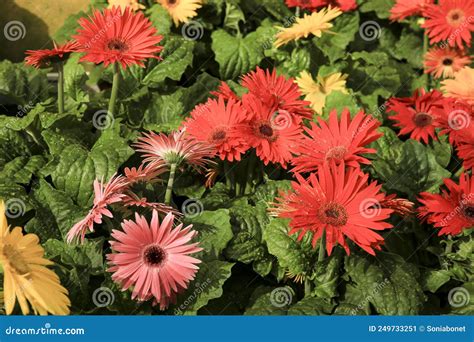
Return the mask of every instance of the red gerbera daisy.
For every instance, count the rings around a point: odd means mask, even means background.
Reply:
[[[426,20],[422,27],[426,28],[431,44],[433,44],[444,41],[450,46],[464,49],[464,42],[467,46],[471,46],[471,34],[474,30],[474,5],[473,0],[439,0],[439,4],[430,4],[426,6],[424,13]]]
[[[173,229],[174,217],[170,212],[160,224],[157,211],[153,211],[150,223],[142,216],[135,214],[135,221],[125,220],[122,224],[123,231],[113,230],[111,235],[115,240],[110,243],[114,253],[106,255],[110,266],[108,271],[113,272],[112,279],[120,284],[124,291],[133,286],[132,299],[136,298],[140,301],[145,301],[153,298],[153,306],[159,303],[161,311],[166,309],[170,303],[175,302],[176,295],[188,287],[189,282],[194,279],[200,260],[188,255],[201,251],[197,243],[191,243],[192,239],[197,235],[196,231],[191,230],[192,225],[185,227],[181,223]]]
[[[292,191],[281,194],[281,198],[277,198],[276,209],[272,210],[281,218],[290,218],[290,234],[299,233],[298,240],[302,239],[306,233],[311,232],[313,246],[326,232],[326,249],[330,255],[335,244],[341,244],[349,255],[350,253],[345,237],[350,239],[370,254],[375,255],[374,249],[381,249],[384,240],[376,231],[393,227],[386,221],[394,210],[382,207],[381,203],[386,199],[386,195],[380,191],[381,186],[374,182],[369,183],[368,176],[357,169],[351,168],[346,169],[343,162],[338,166],[331,162],[331,165],[325,164],[318,170],[317,174],[311,173],[307,181],[297,173],[297,182],[292,182]]]
[[[450,143],[456,145],[461,141],[460,135],[466,132],[474,132],[474,108],[465,101],[452,98],[444,98],[442,101],[443,106],[433,110],[437,118],[437,123],[442,129],[441,134],[448,134]]]
[[[397,0],[395,4],[390,11],[391,15],[390,16],[390,20],[395,21],[401,21],[406,18],[410,16],[416,15],[420,15],[424,9],[427,4],[432,4],[435,0]]]
[[[252,147],[256,148],[256,153],[266,166],[269,162],[280,163],[285,169],[287,164],[292,159],[292,153],[301,142],[302,136],[302,128],[297,124],[285,113],[280,113],[273,108],[267,107],[261,100],[250,94],[243,95],[243,103],[245,108],[249,114],[249,123],[240,127],[240,137]]]
[[[285,0],[287,7],[291,8],[298,7],[302,9],[314,10],[315,9],[320,6],[324,3],[324,0]]]
[[[450,78],[454,77],[455,72],[459,71],[465,66],[471,64],[471,58],[467,56],[462,52],[452,48],[448,47],[442,48],[435,47],[430,49],[425,56],[424,66],[425,68],[425,73],[430,73],[436,78]]]
[[[268,69],[265,71],[258,67],[255,71],[251,72],[242,77],[242,85],[248,89],[250,94],[261,100],[267,108],[275,108],[275,110],[286,111],[292,115],[296,124],[300,123],[303,118],[312,118],[313,112],[308,106],[311,103],[300,99],[302,95],[297,85],[292,78],[287,79],[283,76],[277,76],[275,68],[271,73]]]
[[[246,123],[247,115],[241,103],[230,98],[226,105],[224,98],[220,97],[216,100],[210,98],[204,106],[197,107],[191,114],[191,117],[185,122],[184,127],[188,135],[198,141],[215,147],[220,159],[229,161],[240,160],[241,154],[248,150],[249,147],[247,143],[237,132],[237,128]]]
[[[215,96],[216,97],[222,97],[226,100],[232,99],[236,102],[240,101],[240,99],[232,90],[226,82],[222,81],[221,82],[217,91],[211,91],[210,94]]]
[[[460,177],[460,181],[458,185],[450,179],[445,179],[444,183],[447,189],[442,189],[441,194],[421,193],[419,200],[423,205],[419,209],[419,218],[426,219],[428,223],[433,224],[435,228],[440,228],[438,235],[457,235],[461,233],[463,229],[474,227],[474,178],[464,173]]]
[[[435,121],[436,117],[434,109],[441,107],[442,93],[436,90],[426,93],[423,89],[419,89],[409,98],[392,98],[389,102],[387,109],[396,113],[395,115],[388,117],[393,120],[398,122],[394,125],[401,128],[399,135],[410,134],[410,138],[428,143],[430,137],[436,140],[435,129],[436,122]]]
[[[469,170],[474,170],[474,130],[465,130],[460,132],[457,138],[457,153],[460,158],[463,159],[463,165],[464,169]]]
[[[111,9],[104,9],[103,12],[96,10],[92,16],[88,18],[82,18],[78,21],[81,27],[74,37],[78,42],[80,46],[79,51],[86,53],[80,60],[92,62],[97,64],[102,63],[106,66],[110,64],[119,63],[124,68],[131,65],[136,64],[140,66],[144,66],[143,61],[148,58],[160,59],[157,55],[163,48],[156,45],[162,40],[162,36],[158,35],[156,30],[142,12],[133,12],[128,6],[123,12],[118,6]]]
[[[292,172],[310,172],[318,169],[323,164],[334,161],[338,164],[343,161],[348,166],[358,168],[360,163],[365,164],[370,164],[369,160],[365,158],[362,154],[375,153],[375,149],[365,147],[383,135],[383,134],[376,132],[381,123],[361,110],[351,121],[349,109],[344,109],[339,121],[336,110],[331,111],[328,122],[318,118],[319,126],[311,122],[311,128],[305,128],[309,136],[304,138],[295,151],[298,156],[292,159],[292,164],[295,166]]]
[[[324,7],[329,6],[334,7],[338,7],[341,11],[346,12],[355,10],[357,8],[357,4],[356,0],[323,0],[324,4],[319,7]]]
[[[76,41],[70,41],[62,45],[58,45],[53,41],[54,47],[53,49],[31,50],[27,50],[26,53],[28,55],[25,59],[25,64],[33,66],[36,68],[47,67],[54,63],[63,62],[68,59],[69,55],[73,52],[77,50],[78,46]]]

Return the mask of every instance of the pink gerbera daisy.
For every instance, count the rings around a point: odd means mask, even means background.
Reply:
[[[280,198],[277,198],[276,208],[272,210],[278,217],[290,219],[290,234],[298,233],[298,240],[302,239],[308,232],[312,233],[312,243],[314,247],[317,241],[326,233],[326,248],[329,255],[334,247],[337,243],[343,246],[347,254],[351,253],[345,238],[347,237],[367,252],[374,255],[374,249],[380,249],[384,239],[376,231],[392,228],[392,224],[385,222],[394,210],[381,206],[386,199],[385,193],[381,192],[381,186],[374,182],[369,182],[369,177],[358,169],[346,168],[343,162],[338,166],[334,163],[322,165],[316,174],[312,172],[307,180],[296,173],[297,182],[292,182],[292,190],[287,193],[281,193]]]
[[[349,109],[344,109],[339,121],[336,110],[331,111],[328,122],[318,118],[319,126],[311,122],[311,128],[305,128],[309,136],[303,139],[300,145],[296,147],[295,151],[298,156],[293,158],[294,172],[310,172],[318,169],[322,164],[334,161],[338,164],[344,161],[347,166],[358,168],[362,164],[370,164],[369,160],[362,154],[375,153],[375,149],[365,147],[383,135],[377,132],[377,128],[381,125],[379,121],[361,111],[351,120]]]
[[[428,143],[430,137],[436,139],[435,131],[436,125],[436,120],[435,109],[441,107],[442,94],[436,90],[429,92],[425,92],[422,88],[414,92],[413,97],[405,98],[391,98],[386,110],[395,112],[396,114],[389,117],[391,119],[398,122],[394,125],[401,128],[399,135],[410,134],[410,138]]]
[[[168,165],[180,165],[184,163],[192,166],[199,170],[204,169],[208,164],[212,164],[211,158],[214,154],[214,147],[209,144],[203,144],[191,138],[186,134],[185,130],[171,132],[169,135],[162,133],[157,134],[153,132],[145,133],[140,137],[135,145],[137,151],[143,153],[145,163],[150,163],[152,167],[161,166],[164,162]]]
[[[143,62],[148,58],[160,59],[157,55],[163,48],[157,45],[162,39],[162,36],[158,35],[150,20],[147,19],[142,12],[134,12],[128,7],[123,11],[118,7],[113,7],[112,9],[96,10],[92,16],[88,18],[80,18],[79,23],[80,27],[74,37],[79,44],[79,51],[85,53],[81,60],[98,64],[103,63],[105,67],[111,64],[118,63],[124,68],[136,64],[143,67]]]
[[[272,72],[257,67],[256,71],[253,71],[242,77],[242,85],[248,89],[250,93],[260,100],[267,108],[273,108],[277,111],[284,111],[290,113],[296,124],[300,123],[303,118],[312,118],[313,112],[308,106],[312,103],[300,99],[302,95],[297,84],[292,78],[288,79],[283,76],[277,76],[275,68]]]
[[[94,195],[93,206],[85,218],[76,223],[70,230],[67,235],[67,242],[71,243],[75,238],[80,237],[81,242],[83,242],[87,231],[92,232],[94,224],[102,224],[102,216],[106,216],[112,218],[113,216],[112,212],[107,207],[108,205],[119,202],[122,200],[125,195],[124,192],[128,185],[128,182],[125,177],[113,175],[107,183],[97,180],[94,181]]]
[[[454,74],[460,70],[465,66],[471,64],[471,58],[463,53],[461,50],[454,49],[449,47],[441,48],[435,47],[430,49],[425,56],[424,66],[425,68],[425,73],[430,73],[436,78],[450,78],[454,77]]]
[[[474,132],[474,109],[467,102],[453,98],[443,98],[442,102],[443,106],[434,110],[434,112],[437,118],[437,125],[442,128],[440,134],[449,134],[449,140],[452,145],[457,145],[462,139],[459,137],[466,132]]]
[[[441,194],[421,193],[419,201],[424,205],[418,209],[420,218],[425,219],[436,228],[440,228],[438,235],[457,235],[461,233],[463,229],[474,227],[474,178],[465,173],[461,174],[459,184],[457,184],[450,179],[445,179],[444,183],[447,189],[442,189]]]
[[[471,32],[474,32],[474,7],[474,2],[471,0],[439,0],[439,4],[431,4],[427,5],[424,14],[426,20],[422,27],[426,28],[427,33],[430,39],[430,43],[433,44],[440,42],[446,42],[449,46],[464,49],[464,42],[467,46],[471,46]]]
[[[296,124],[287,115],[276,112],[274,108],[268,107],[258,98],[249,93],[243,96],[244,106],[249,114],[249,123],[241,126],[239,134],[242,139],[247,142],[250,146],[255,148],[257,156],[263,161],[265,165],[271,162],[281,164],[285,169],[287,164],[292,159],[292,154],[296,147],[301,143],[302,135],[302,129],[300,125]]]
[[[190,281],[194,279],[200,260],[188,255],[201,251],[197,243],[190,243],[198,232],[191,230],[192,224],[183,229],[183,223],[173,228],[174,220],[174,215],[170,213],[164,218],[160,224],[157,211],[153,211],[150,223],[142,216],[135,214],[135,221],[125,219],[122,225],[123,231],[117,230],[112,230],[112,237],[116,240],[110,242],[113,253],[106,255],[110,266],[108,272],[113,272],[112,279],[126,290],[133,286],[132,299],[136,298],[140,301],[153,300],[153,305],[159,304],[161,310],[166,309],[170,304],[175,302],[177,294],[187,288]]]
[[[247,143],[238,133],[237,128],[246,123],[247,117],[246,113],[240,101],[238,102],[231,98],[225,103],[224,97],[219,97],[218,100],[211,99],[203,106],[198,107],[191,113],[191,117],[185,122],[184,126],[186,131],[189,136],[197,141],[214,146],[220,159],[232,161],[241,159],[241,154],[246,152],[249,147]]]

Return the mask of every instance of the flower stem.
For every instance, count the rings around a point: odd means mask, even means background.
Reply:
[[[172,202],[171,201],[173,186],[175,175],[177,165],[176,163],[172,163],[170,166],[170,172],[166,190],[164,203],[167,205],[168,205]]]
[[[251,154],[248,161],[247,176],[244,193],[247,194],[251,193],[253,191],[253,187],[254,183],[253,183],[255,175],[255,170],[257,159],[255,155]]]
[[[423,57],[425,58],[429,48],[429,38],[425,31],[423,42]],[[426,74],[426,90],[429,91],[431,86],[431,76],[430,74]]]
[[[108,111],[110,115],[114,116],[115,114],[116,101],[118,93],[120,81],[120,72],[119,65],[115,62],[114,67],[113,80],[111,94],[109,102]]]
[[[58,66],[58,81],[57,85],[58,101],[58,110],[59,114],[63,114],[64,112],[64,66],[62,61],[57,64]]]
[[[320,239],[319,250],[318,258],[318,262],[322,262],[325,258],[325,231],[324,231]]]
[[[312,286],[311,282],[309,278],[306,278],[304,282],[304,291],[305,297],[309,297],[311,294],[312,290]]]

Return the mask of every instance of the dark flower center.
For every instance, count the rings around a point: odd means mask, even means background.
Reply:
[[[422,112],[418,112],[413,118],[413,122],[414,122],[416,126],[420,127],[424,127],[428,126],[432,124],[433,118],[429,113]]]
[[[448,13],[446,18],[448,23],[452,26],[457,27],[461,25],[464,21],[465,20],[465,16],[464,11],[463,11],[460,9],[454,9],[449,12]]]
[[[270,141],[274,141],[277,139],[277,135],[270,122],[266,121],[262,121],[254,125],[254,131],[256,135],[262,138],[266,139]]]
[[[226,130],[223,128],[218,128],[214,130],[211,136],[211,141],[214,142],[219,142],[225,139],[227,136]]]
[[[347,148],[344,146],[335,146],[337,147],[330,148],[326,153],[325,157],[326,161],[333,160],[338,161],[338,162],[343,160],[345,155],[347,152]]]
[[[450,58],[445,58],[442,63],[443,65],[447,66],[451,66],[453,64],[453,60]]]
[[[169,0],[167,1],[168,5],[174,5],[179,1],[177,0]]]
[[[329,202],[321,206],[318,210],[317,214],[319,219],[322,223],[329,224],[335,226],[342,226],[346,224],[348,219],[348,215],[345,207],[337,203],[333,202]]]
[[[2,253],[8,261],[11,267],[15,269],[20,275],[24,275],[30,272],[30,268],[28,264],[25,260],[22,254],[14,247],[9,244],[5,244],[3,248]]]
[[[115,38],[109,41],[107,45],[108,49],[111,50],[122,52],[124,52],[128,50],[128,45],[123,41],[119,39]]]
[[[163,263],[166,258],[167,255],[163,248],[159,246],[155,245],[151,245],[147,247],[146,248],[143,253],[143,258],[146,264],[150,266],[159,266]]]
[[[473,220],[474,218],[474,205],[466,205],[465,207],[464,205],[463,211],[464,215],[469,219]]]

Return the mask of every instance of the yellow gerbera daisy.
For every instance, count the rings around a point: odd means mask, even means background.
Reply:
[[[3,202],[0,202],[0,263],[3,268],[3,298],[6,314],[11,314],[14,308],[17,299],[23,314],[29,314],[30,311],[28,303],[29,302],[35,314],[45,315],[49,313],[57,315],[65,315],[70,313],[69,309],[70,303],[67,290],[61,286],[58,276],[52,271],[44,266],[53,264],[52,262],[44,258],[44,250],[39,244],[39,238],[34,234],[29,234],[23,235],[22,228],[17,227],[10,231],[5,214],[5,207]]]
[[[276,35],[276,40],[274,44],[277,48],[288,43],[288,42],[302,38],[306,38],[311,34],[317,37],[321,37],[323,32],[328,32],[334,26],[329,22],[343,13],[339,8],[331,8],[330,6],[319,11],[314,11],[311,15],[305,14],[303,18],[296,18],[296,22],[291,26],[287,28],[283,27],[276,27],[281,30]]]
[[[346,84],[347,75],[337,72],[324,77],[318,76],[317,82],[312,79],[310,72],[304,71],[295,79],[301,91],[305,96],[305,100],[311,102],[311,106],[316,113],[321,114],[326,102],[326,97],[334,91],[339,91],[343,93],[347,93]]]
[[[452,97],[463,100],[474,106],[474,69],[466,66],[454,74],[454,79],[449,79],[442,81],[442,86],[441,88],[448,97]]]
[[[197,10],[202,7],[202,0],[157,0],[157,2],[161,4],[168,12],[172,18],[176,26],[178,26],[180,22],[184,23],[188,22],[190,18],[197,16]]]
[[[132,11],[136,11],[141,10],[146,8],[143,4],[138,3],[138,0],[108,0],[108,4],[109,4],[108,8],[111,8],[115,6],[121,7],[122,11],[126,9],[126,7],[130,7]]]

